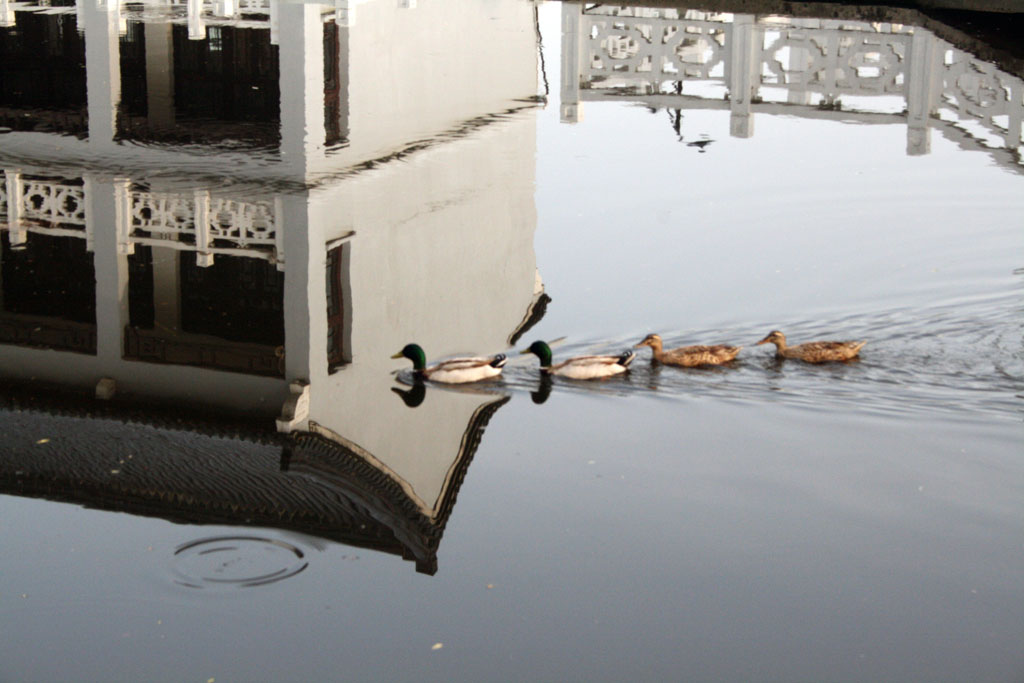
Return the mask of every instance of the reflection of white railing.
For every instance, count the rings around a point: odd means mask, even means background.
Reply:
[[[768,17],[757,20],[752,16],[665,9],[597,6],[589,9],[569,3],[563,5],[563,53],[562,120],[578,121],[580,101],[626,96],[680,108],[715,105],[733,110],[732,134],[751,136],[754,105],[761,111],[780,111],[770,104],[814,106],[816,117],[823,111],[842,109],[836,119],[853,112],[879,115],[877,121],[890,123],[894,114],[908,122],[908,152],[920,154],[928,152],[928,122],[939,118],[967,134],[977,146],[1006,148],[1017,154],[1017,167],[1023,171],[1018,150],[1024,145],[1024,82],[915,26],[857,21]]]
[[[119,0],[77,0],[75,5],[54,7],[49,0],[0,0],[0,27],[15,25],[14,12],[28,12],[44,14],[80,14],[82,3],[92,1],[119,12],[121,21],[120,34],[125,35],[125,20],[131,18],[148,21],[158,20],[173,23],[187,23],[191,39],[202,39],[206,37],[206,26],[231,26],[237,28],[257,28],[266,29],[276,11],[276,0],[172,0],[165,4],[137,4],[129,6],[126,2]]]
[[[87,228],[85,194],[83,185],[35,178],[26,178],[18,171],[6,170],[0,193],[0,222],[10,231],[10,242],[13,247],[26,242],[28,232],[84,237],[91,243],[91,233]]]
[[[135,244],[149,245],[196,252],[197,263],[203,266],[212,265],[215,254],[227,254],[265,259],[283,265],[283,255],[279,201],[245,202],[225,197],[212,197],[208,191],[196,191],[190,194],[150,192],[132,189],[129,180],[113,183],[116,204],[120,207],[117,214],[119,251],[126,254],[133,253]],[[89,218],[90,184],[25,177],[17,171],[7,170],[0,188],[0,226],[8,230],[12,246],[26,243],[28,231],[85,238],[91,252],[93,231]]]
[[[197,262],[201,265],[210,265],[215,254],[250,255],[277,262],[279,241],[277,212],[272,202],[245,202],[224,198],[212,198],[207,191],[197,191],[190,195],[131,191],[131,215],[125,238],[126,245],[143,244],[197,252]]]

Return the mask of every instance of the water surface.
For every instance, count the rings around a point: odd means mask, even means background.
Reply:
[[[239,7],[18,8],[0,32],[4,183],[0,315],[0,538],[7,553],[0,585],[0,678],[7,680],[947,680],[1018,681],[1023,674],[1024,465],[1020,456],[1024,400],[1022,86],[1011,65],[981,61],[922,14],[840,20],[502,2],[455,8],[422,0],[414,6],[253,4]],[[525,348],[533,339],[552,339],[555,356],[619,352],[657,331],[667,344],[732,343],[745,348],[728,367],[684,370],[655,364],[642,348],[627,375],[601,382],[543,381]],[[390,354],[416,340],[431,357],[504,352],[512,357],[501,379],[465,387],[423,386]],[[867,339],[859,361],[818,366],[779,360],[757,341],[776,328],[792,340]],[[830,84],[816,66],[827,44],[842,44],[846,78]],[[78,84],[62,99],[31,85],[39,73],[61,72]],[[743,98],[741,47],[765,62]],[[33,62],[18,45],[27,38],[50,41],[47,59]],[[100,378],[114,379],[113,400],[95,399]]]

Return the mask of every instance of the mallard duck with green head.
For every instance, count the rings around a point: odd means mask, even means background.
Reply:
[[[390,358],[407,358],[413,362],[414,373],[420,378],[443,383],[465,383],[478,381],[498,376],[507,362],[505,353],[487,357],[466,357],[449,359],[428,367],[424,350],[417,344],[409,343]]]
[[[743,347],[724,345],[696,345],[664,350],[661,336],[653,333],[646,336],[636,347],[647,346],[651,347],[653,359],[664,364],[686,367],[695,367],[711,365],[720,365],[732,361]]]
[[[529,348],[520,352],[524,354],[533,353],[539,358],[541,370],[546,374],[581,380],[605,378],[622,373],[627,371],[636,354],[632,350],[628,350],[617,356],[613,355],[595,355],[574,357],[553,365],[551,349],[546,342],[538,340],[532,343]]]
[[[786,337],[781,331],[775,330],[755,344],[773,343],[776,347],[776,358],[796,359],[811,363],[820,363],[834,361],[846,361],[857,357],[861,348],[865,345],[867,341],[816,341],[791,346],[787,345]]]

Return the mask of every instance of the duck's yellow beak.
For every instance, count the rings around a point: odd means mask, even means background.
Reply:
[[[398,351],[398,352],[391,356],[390,358],[395,359],[401,358],[403,357],[403,353],[402,351]]]
[[[771,335],[770,335],[755,343],[755,345],[759,345],[763,344],[768,343],[771,341]]]
[[[528,349],[518,351],[519,355],[523,355],[530,354],[532,350]]]

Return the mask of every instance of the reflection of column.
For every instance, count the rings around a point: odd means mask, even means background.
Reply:
[[[9,241],[11,247],[23,245],[27,243],[27,232],[21,222],[21,216],[23,208],[23,185],[20,171],[4,170],[7,201],[7,218]]]
[[[213,13],[219,17],[233,17],[236,11],[236,4],[235,0],[217,0],[214,4]]]
[[[8,0],[0,0],[0,27],[13,27],[16,22],[14,9]]]
[[[270,0],[269,5],[270,45],[279,45],[279,12],[280,4],[279,0]]]
[[[104,0],[100,3],[89,0],[84,2],[82,11],[85,24],[86,48],[88,123],[90,145],[101,147],[112,145],[117,131],[116,126],[121,84],[118,24],[118,5],[116,1]]]
[[[281,150],[288,170],[297,175],[299,180],[304,180],[305,169],[323,153],[323,142],[325,138],[324,113],[324,64],[323,29],[319,5],[293,4],[281,4],[279,11],[280,43],[279,47],[281,120]]]
[[[580,103],[580,64],[583,57],[581,53],[581,34],[582,4],[564,2],[562,6],[561,84],[560,103],[560,120],[564,123],[579,123],[582,119],[582,111]]]
[[[122,341],[124,328],[128,314],[128,281],[127,246],[124,241],[131,215],[130,208],[130,181],[117,179],[112,180],[85,176],[85,186],[89,215],[95,226],[94,239],[95,244],[94,261],[96,284],[96,352],[103,372],[114,376],[122,358]]]
[[[760,73],[757,67],[759,63],[759,51],[755,40],[763,35],[756,29],[754,15],[736,14],[731,25],[728,86],[730,99],[730,134],[734,137],[747,138],[753,136],[753,126],[752,103]]]
[[[193,199],[194,212],[193,219],[195,227],[196,255],[196,266],[207,267],[214,265],[214,254],[209,250],[212,245],[210,218],[210,195],[208,190],[194,190]]]
[[[173,127],[175,119],[174,108],[173,53],[173,44],[172,23],[145,23],[146,80],[147,94],[147,115],[149,127],[159,129],[167,129]]]
[[[789,47],[788,68],[788,72],[801,74],[800,84],[785,83],[787,90],[787,100],[788,104],[806,105],[810,104],[811,96],[806,86],[809,79],[808,66],[810,62],[809,49],[792,45]]]
[[[907,74],[906,92],[908,128],[907,133],[907,155],[923,155],[930,153],[930,130],[928,124],[936,96],[936,54],[936,39],[932,33],[920,28],[916,28],[912,37]]]
[[[1008,104],[1008,127],[1005,138],[1005,146],[1011,150],[1018,150],[1022,148],[1022,135],[1024,135],[1024,81],[1015,78],[1009,79],[1010,94]]]
[[[190,40],[204,40],[206,37],[206,27],[203,18],[203,0],[187,0],[188,36]]]
[[[327,307],[325,285],[326,280],[323,226],[312,224],[309,219],[309,199],[305,194],[282,197],[281,203],[286,254],[284,304],[285,348],[285,376],[288,381],[305,380],[327,374],[327,330],[326,325]]]

